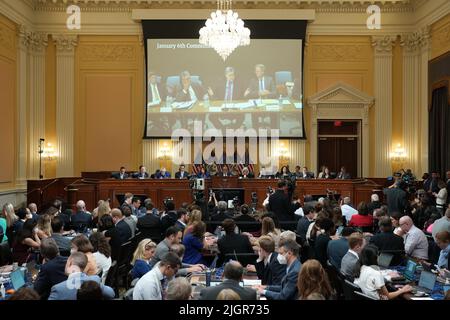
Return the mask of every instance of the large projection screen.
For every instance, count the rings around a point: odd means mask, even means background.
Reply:
[[[210,129],[218,129],[224,132],[227,129],[253,129],[257,132],[261,129],[278,129],[280,138],[305,138],[303,120],[303,57],[305,21],[246,21],[246,25],[252,30],[250,46],[239,47],[224,61],[213,49],[199,44],[198,31],[203,21],[175,21],[147,20],[143,22],[146,53],[146,84],[145,127],[144,138],[168,138],[176,129],[187,129],[192,136],[199,135],[199,125],[203,131]],[[289,28],[283,28],[288,23]]]

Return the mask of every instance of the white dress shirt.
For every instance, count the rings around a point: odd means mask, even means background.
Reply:
[[[164,278],[164,277],[159,268],[159,266],[155,266],[153,269],[140,278],[138,282],[137,282],[133,291],[133,300],[163,300],[163,290],[161,282]]]
[[[343,216],[345,216],[347,223],[348,223],[353,215],[358,214],[358,211],[349,205],[347,204],[345,204],[341,206],[341,211]]]

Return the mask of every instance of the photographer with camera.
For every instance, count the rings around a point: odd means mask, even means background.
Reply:
[[[294,216],[290,209],[290,201],[288,196],[286,193],[288,189],[287,181],[283,180],[279,180],[278,185],[278,189],[274,193],[269,196],[268,210],[274,212],[277,217],[278,217],[279,221],[290,221],[294,220]]]
[[[221,222],[225,220],[226,219],[232,219],[232,217],[227,210],[228,207],[226,202],[224,201],[219,201],[217,206],[218,208],[218,210],[216,214],[211,217],[211,221]]]
[[[165,209],[162,214],[161,217],[162,233],[164,234],[166,230],[170,227],[175,225],[175,224],[178,219],[178,215],[176,210],[175,209],[175,204],[172,197],[169,198],[165,198],[163,201],[164,207]]]

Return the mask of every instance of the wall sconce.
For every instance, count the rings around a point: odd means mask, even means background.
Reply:
[[[50,161],[54,160],[57,156],[57,155],[53,146],[51,143],[46,143],[48,144],[44,147],[43,156],[44,159]]]
[[[278,155],[278,157],[281,159],[279,160],[287,159],[285,160],[289,159],[290,156],[289,151],[286,147],[284,143],[281,143],[277,151]]]
[[[391,152],[390,156],[392,161],[397,162],[403,163],[406,160],[407,156],[405,149],[400,145],[402,144],[397,144],[396,148]]]
[[[158,159],[163,160],[170,160],[172,157],[172,151],[169,145],[165,142],[162,147],[161,146],[158,152]]]

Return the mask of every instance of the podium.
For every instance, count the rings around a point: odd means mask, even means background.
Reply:
[[[223,189],[238,188],[238,183],[239,177],[235,176],[230,177],[226,177],[212,176],[211,179],[211,188],[216,189]]]

